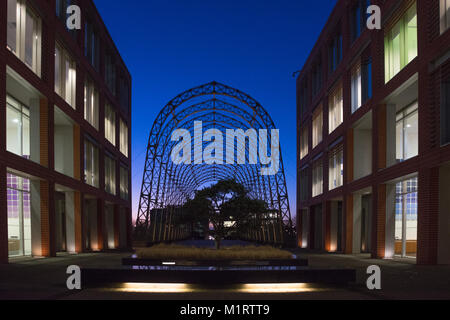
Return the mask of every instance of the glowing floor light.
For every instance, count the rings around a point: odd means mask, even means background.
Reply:
[[[192,291],[187,284],[179,283],[123,283],[119,288],[115,288],[114,291],[120,292],[139,293],[183,293]]]
[[[320,291],[323,290],[305,283],[259,283],[225,286],[222,288],[210,288],[198,285],[185,284],[181,283],[124,283],[120,286],[112,290],[116,292],[139,293],[181,293],[204,292],[224,292],[247,293],[298,293],[307,292]]]
[[[313,287],[308,284],[304,283],[272,283],[274,284],[269,283],[265,284],[244,284],[241,288],[237,290],[238,292],[249,293],[294,293],[307,292],[318,291],[318,289]]]

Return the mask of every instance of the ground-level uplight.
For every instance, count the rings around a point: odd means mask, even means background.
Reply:
[[[306,283],[257,283],[223,286],[225,287],[216,287],[212,288],[207,286],[196,285],[180,283],[124,283],[119,286],[112,289],[112,290],[117,292],[140,293],[183,293],[217,291],[225,292],[244,293],[297,293],[319,291],[324,290]]]

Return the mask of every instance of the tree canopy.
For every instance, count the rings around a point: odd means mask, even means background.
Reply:
[[[233,178],[229,180],[221,180],[216,184],[198,191],[193,199],[188,200],[183,207],[183,219],[186,223],[190,223],[207,220],[213,225],[213,230],[210,230],[210,234],[214,237],[218,249],[220,248],[220,244],[223,239],[245,231],[255,227],[261,219],[264,214],[270,212],[267,205],[263,200],[253,199],[249,196],[249,193],[242,184],[237,183]]]

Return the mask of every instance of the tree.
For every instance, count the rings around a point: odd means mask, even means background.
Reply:
[[[184,207],[183,214],[186,220],[188,220],[192,223],[199,220],[206,219],[214,226],[210,233],[214,237],[216,244],[216,249],[220,249],[221,241],[225,238],[240,232],[244,232],[250,228],[254,227],[256,221],[260,220],[261,216],[269,211],[267,205],[264,201],[250,198],[248,192],[243,185],[238,183],[233,179],[228,180],[223,180],[212,186],[208,187],[196,192],[194,199],[187,201]]]

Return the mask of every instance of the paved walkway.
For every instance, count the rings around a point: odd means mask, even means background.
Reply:
[[[82,267],[109,268],[120,266],[121,258],[130,255],[126,253],[98,253],[60,256],[56,258],[44,259],[15,259],[8,265],[0,265],[0,299],[175,299],[179,300],[196,299],[307,299],[450,299],[450,266],[418,266],[409,260],[371,260],[368,255],[358,255],[352,256],[333,254],[321,254],[299,250],[293,250],[296,254],[308,259],[311,267],[346,268],[353,268],[357,270],[357,283],[344,288],[313,286],[309,292],[295,293],[269,293],[263,294],[237,293],[231,289],[207,290],[199,290],[187,293],[148,293],[142,294],[118,292],[108,288],[77,291],[68,291],[65,284],[67,279],[66,268],[70,265],[78,265]],[[382,291],[369,291],[365,284],[367,278],[366,271],[368,266],[373,264],[380,265],[382,272]]]
[[[417,266],[414,259],[401,259],[387,260],[371,259],[369,254],[349,255],[316,253],[299,249],[293,251],[300,256],[309,260],[309,266],[322,267],[351,268],[356,269],[357,275],[357,279],[356,284],[349,288],[350,290],[366,294],[378,299],[450,299],[450,266]],[[381,282],[382,289],[373,291],[367,290],[366,282],[368,277],[367,267],[371,265],[378,265],[381,270]]]

